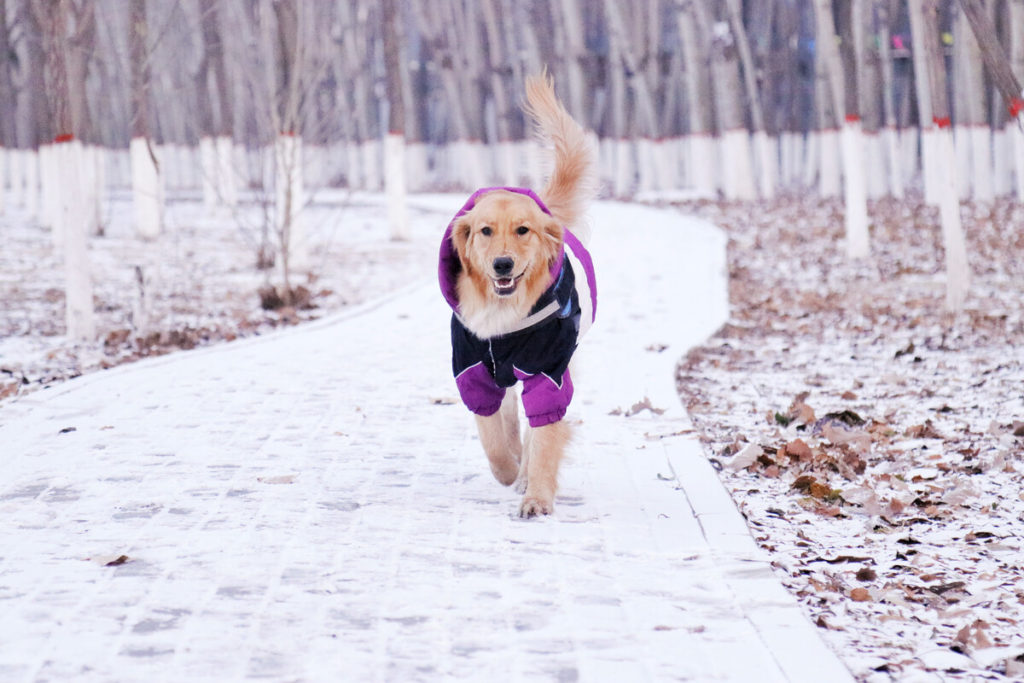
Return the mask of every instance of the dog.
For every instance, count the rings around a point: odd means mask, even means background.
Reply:
[[[462,401],[475,416],[480,440],[496,480],[524,494],[518,514],[525,518],[553,513],[559,466],[572,434],[564,418],[574,390],[568,365],[580,339],[595,319],[597,290],[592,258],[571,228],[579,230],[593,187],[594,155],[583,128],[570,116],[556,96],[551,78],[543,74],[527,78],[525,111],[534,122],[541,142],[553,150],[553,170],[539,195],[527,188],[489,187],[474,192],[448,225],[440,247],[439,276],[442,293],[453,311],[451,326],[453,371]],[[521,439],[515,386],[521,383],[523,409],[530,425]]]

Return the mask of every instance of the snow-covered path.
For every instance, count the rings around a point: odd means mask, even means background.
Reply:
[[[673,365],[686,348],[708,334],[725,316],[724,238],[715,230],[669,211],[601,202],[593,212],[599,294],[597,322],[582,344],[571,420],[580,423],[552,518],[519,521],[517,495],[494,482],[450,375],[447,309],[434,283],[425,283],[333,318],[266,337],[126,366],[27,396],[0,409],[0,680],[416,680],[638,680],[841,681],[849,676],[775,578],[694,439],[673,387]],[[665,413],[628,412],[644,400]],[[460,200],[447,198],[439,232]]]

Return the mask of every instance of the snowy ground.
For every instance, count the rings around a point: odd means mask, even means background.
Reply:
[[[437,215],[410,208],[413,241],[392,242],[380,219],[380,206],[368,195],[321,191],[304,213],[313,257],[309,273],[295,279],[312,293],[312,309],[265,312],[261,307],[258,290],[269,282],[280,285],[277,269],[254,269],[266,217],[258,195],[251,196],[234,212],[209,213],[198,201],[180,195],[167,204],[166,231],[154,242],[139,241],[131,230],[131,207],[129,195],[115,195],[104,205],[104,236],[90,241],[98,329],[103,343],[100,347],[70,344],[62,336],[64,329],[63,269],[54,252],[48,230],[11,207],[0,219],[5,248],[0,250],[0,301],[4,303],[0,317],[0,398],[30,391],[58,380],[130,360],[266,332],[277,327],[311,319],[378,296],[432,272]],[[140,290],[137,272],[141,271],[144,283]]]
[[[493,482],[448,370],[447,310],[431,278],[437,237],[460,198],[431,198],[417,206],[445,206],[444,213],[423,213],[422,242],[395,246],[383,274],[370,274],[354,289],[393,291],[338,315],[256,339],[127,364],[0,403],[0,439],[5,475],[0,484],[0,678],[7,680],[232,680],[253,677],[294,680],[626,680],[843,681],[849,676],[770,569],[709,463],[676,394],[671,370],[680,355],[724,320],[724,258],[720,233],[672,211],[610,204],[596,206],[594,251],[599,281],[598,322],[583,343],[577,396],[568,419],[579,428],[551,519],[518,521],[516,495]],[[254,316],[252,277],[238,265],[237,282],[213,297],[248,301],[222,320]],[[199,277],[178,291],[183,301],[198,302]],[[53,337],[39,337],[66,358],[82,358]],[[202,277],[202,291],[221,286],[213,265]],[[194,249],[181,266],[186,275],[204,259]],[[191,241],[208,237],[181,222]],[[379,229],[367,241],[385,247]]]
[[[729,235],[731,321],[708,344],[691,352],[677,370],[678,386],[711,457],[777,571],[857,677],[869,680],[1003,680],[1024,678],[1024,382],[1024,206],[1007,203],[963,209],[974,282],[965,310],[955,317],[943,312],[942,245],[936,212],[913,201],[873,204],[872,256],[863,263],[849,263],[843,254],[841,205],[834,202],[781,201],[772,206],[693,204],[683,207],[725,228]]]

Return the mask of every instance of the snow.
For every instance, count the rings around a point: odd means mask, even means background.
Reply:
[[[777,573],[857,677],[864,680],[1002,680],[1019,677],[1024,655],[1024,574],[1020,567],[1022,499],[1024,334],[1020,309],[1024,215],[1018,203],[962,206],[973,285],[960,315],[945,312],[939,215],[918,200],[884,201],[869,206],[874,227],[870,260],[850,263],[843,255],[841,205],[826,201],[788,199],[770,205],[706,204],[685,207],[724,227],[729,234],[731,319],[709,342],[691,352],[678,369],[679,388],[722,479],[753,529],[758,545],[770,553]],[[851,411],[864,420],[860,425],[842,422]]]
[[[338,310],[349,294],[367,299],[295,328],[98,371],[0,404],[0,439],[5,475],[0,484],[0,643],[0,679],[235,680],[245,678],[320,680],[626,680],[843,681],[850,676],[778,579],[707,459],[673,387],[673,367],[688,347],[707,337],[727,316],[724,239],[714,227],[671,210],[599,202],[592,211],[599,294],[597,322],[581,346],[576,399],[567,418],[577,431],[552,518],[519,521],[517,495],[494,482],[449,371],[448,310],[432,279],[438,236],[463,197],[411,197],[413,242],[386,248],[386,212],[376,196],[313,210],[345,231],[311,230],[329,245],[317,285],[331,284],[320,305]],[[119,329],[130,307],[129,264],[140,262],[155,273],[154,320],[175,316],[174,300],[189,310],[232,309],[220,322],[255,319],[253,300],[252,249],[242,231],[204,223],[196,201],[170,207],[172,226],[155,247],[137,247],[115,227],[92,245],[103,307],[100,329]],[[34,304],[19,324],[38,329],[48,313],[46,267],[22,285],[6,283],[8,301],[26,287]],[[24,251],[7,259],[33,261],[31,229],[13,230]],[[64,347],[52,336],[49,350],[64,349],[86,370],[82,349]],[[266,332],[270,318],[250,324]]]

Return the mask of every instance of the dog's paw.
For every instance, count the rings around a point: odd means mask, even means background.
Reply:
[[[529,518],[542,515],[550,515],[553,511],[553,501],[549,499],[544,499],[534,496],[526,496],[522,501],[519,512],[520,518]]]

